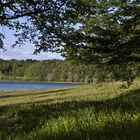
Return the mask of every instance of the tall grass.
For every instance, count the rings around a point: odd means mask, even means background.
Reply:
[[[123,90],[119,88],[119,83],[114,83],[112,86],[112,83],[96,85],[91,85],[52,90],[24,91],[11,92],[7,93],[5,92],[0,94],[0,105],[1,103],[0,112],[0,140],[140,140],[140,94],[139,81],[136,81],[133,86],[128,89]],[[24,100],[29,99],[26,101]]]

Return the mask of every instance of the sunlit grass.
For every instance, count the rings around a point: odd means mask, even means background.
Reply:
[[[117,88],[120,86],[120,83],[115,83],[111,82],[107,84],[89,85],[83,85],[75,87],[69,87],[61,89],[42,90],[38,90],[20,91],[6,91],[0,92],[0,104],[1,106],[6,105],[11,105],[27,103],[45,102],[46,103],[59,102],[69,100],[81,100],[81,99],[85,100],[89,99],[90,100],[97,99],[95,100],[100,99],[111,98],[117,96],[122,93],[122,90],[121,88]],[[131,87],[132,90],[135,87]],[[128,89],[124,90],[123,91],[128,91],[126,90]]]

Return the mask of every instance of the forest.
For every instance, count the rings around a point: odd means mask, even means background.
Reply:
[[[94,73],[96,73],[95,66],[93,65],[84,65],[79,64],[79,65],[71,63],[70,61],[54,60],[46,60],[42,61],[27,59],[29,60],[2,60],[1,58],[0,63],[0,80],[13,80],[32,81],[50,81],[69,82],[81,82],[88,83],[95,82],[96,80],[95,75],[98,75]]]
[[[120,68],[118,64],[114,67],[101,65],[102,66],[97,66],[94,64],[87,64],[75,63],[71,61],[63,60],[44,60],[42,61],[29,59],[25,60],[16,60],[14,59],[10,60],[6,60],[0,59],[0,80],[6,80],[27,81],[39,81],[60,82],[72,82],[89,83],[93,83],[108,82],[113,80],[118,81],[122,81],[122,83],[129,87],[132,84],[133,80],[139,77],[139,66],[134,69],[133,65],[129,65],[121,67]]]

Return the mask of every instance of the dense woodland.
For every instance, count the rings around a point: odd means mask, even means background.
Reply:
[[[103,65],[97,67],[96,65],[92,64],[88,64],[74,63],[70,61],[62,60],[47,60],[41,61],[28,59],[26,60],[14,60],[16,59],[10,60],[4,60],[0,59],[0,80],[12,80],[33,81],[52,81],[57,82],[55,81],[62,82],[78,82],[87,83],[102,82],[112,80],[120,80],[124,82],[127,82],[127,85],[130,86],[132,82],[135,78],[139,77],[139,67],[135,69],[130,65],[125,66],[121,68],[118,64],[115,68],[110,66],[107,67]]]
[[[1,58],[0,63],[0,79],[3,80],[16,80],[35,81],[56,81],[75,82],[95,82],[95,72],[96,74],[95,67],[92,65],[75,65],[68,61],[54,60],[36,61],[38,60],[2,60]]]

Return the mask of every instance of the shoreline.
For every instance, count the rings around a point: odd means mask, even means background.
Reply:
[[[19,80],[0,80],[0,82],[36,82],[49,83],[62,83],[66,84],[64,83],[69,84],[84,84],[84,82],[73,82],[59,81],[33,81]]]
[[[5,92],[20,91],[25,91],[40,90],[44,90],[61,88],[70,87],[83,85],[85,84],[73,82],[60,82],[56,81],[52,82],[53,81],[46,81],[48,82],[44,81],[25,81],[9,80],[0,80],[0,87],[2,86],[3,87],[3,85],[6,85],[7,87],[7,84],[18,85],[24,85],[24,83],[26,87],[22,87],[22,86],[19,88],[10,88],[10,89],[4,86],[4,88],[1,89],[1,88],[0,89],[0,94],[1,92]],[[38,85],[49,85],[46,87],[44,87],[44,86],[40,88],[41,87],[37,88],[33,87],[34,88],[31,88],[27,86],[31,84],[32,85],[40,84]],[[52,85],[52,86],[48,86],[50,85]]]

